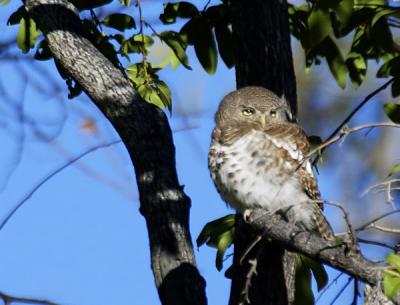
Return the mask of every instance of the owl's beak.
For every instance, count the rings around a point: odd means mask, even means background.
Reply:
[[[260,115],[259,117],[259,121],[263,129],[266,125],[266,115]]]

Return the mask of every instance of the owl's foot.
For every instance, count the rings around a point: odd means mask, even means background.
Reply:
[[[254,210],[250,209],[245,209],[242,214],[243,218],[243,220],[247,223],[251,222],[250,221],[250,218],[251,212]]]

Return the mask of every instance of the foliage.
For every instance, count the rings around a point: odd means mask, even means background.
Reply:
[[[389,6],[386,0],[367,1],[361,0],[309,0],[300,5],[289,4],[290,28],[293,36],[300,41],[305,53],[306,68],[321,64],[321,58],[325,59],[335,80],[340,87],[345,88],[348,76],[353,84],[359,86],[364,81],[368,68],[369,59],[382,63],[376,77],[399,77],[400,69],[400,48],[394,40],[392,32],[400,25],[400,8]],[[82,25],[93,35],[93,41],[100,51],[118,67],[123,67],[122,58],[129,60],[136,54],[143,55],[141,62],[144,68],[147,64],[146,57],[156,37],[173,51],[169,59],[158,68],[164,68],[170,62],[175,69],[181,63],[186,69],[191,69],[186,51],[189,46],[193,46],[198,60],[207,73],[214,74],[218,63],[218,55],[229,68],[234,66],[232,26],[227,2],[207,7],[201,10],[189,2],[166,3],[159,20],[165,25],[175,24],[179,19],[187,20],[178,32],[169,30],[157,33],[152,26],[144,20],[137,31],[137,18],[128,14],[116,13],[110,14],[99,20],[95,17],[93,9],[107,5],[112,0],[102,0],[92,1],[74,0],[73,3],[81,10],[91,10],[93,18],[82,21]],[[18,45],[24,54],[34,47],[39,35],[34,22],[27,15],[23,7],[21,7],[9,17],[9,25],[19,24]],[[153,69],[146,77],[140,78],[143,82],[139,84],[138,79],[131,79],[136,88],[152,88],[156,91],[140,90],[143,98],[159,106],[172,107],[171,99],[160,95],[164,88],[158,88],[158,78],[153,79],[157,72]],[[36,59],[42,60],[51,58],[47,52],[45,57],[40,55],[43,50],[43,41],[37,43]],[[392,94],[397,97],[400,93],[400,78],[392,83]],[[72,98],[81,92],[71,85],[72,80],[66,79]],[[132,1],[120,0],[121,5],[130,6]],[[144,34],[143,24],[150,33]]]
[[[296,260],[295,299],[295,305],[310,305],[314,304],[314,296],[311,287],[311,274],[313,274],[317,284],[318,291],[325,287],[328,282],[328,276],[323,265],[301,254],[296,254]]]
[[[233,244],[234,236],[235,214],[230,214],[228,215],[210,222],[206,224],[200,233],[196,241],[198,248],[205,243],[209,246],[217,249],[216,262],[216,266],[218,270],[222,270],[224,255],[227,249]]]
[[[389,269],[388,267],[384,272],[384,278],[383,282],[384,286],[384,292],[387,297],[393,300],[400,292],[400,256],[392,253],[386,257],[386,261],[389,265]]]
[[[198,247],[206,243],[209,246],[217,249],[216,262],[216,266],[219,271],[222,269],[225,251],[233,244],[235,236],[234,227],[235,229],[235,216],[233,213],[210,222],[205,225],[198,237],[196,241]],[[317,283],[318,290],[321,290],[328,282],[328,276],[322,264],[319,263],[303,255],[299,254],[296,257],[296,304],[309,305],[314,304],[314,298],[311,286],[311,280],[313,275]],[[229,272],[231,268],[230,266],[226,271],[226,276],[229,277]]]

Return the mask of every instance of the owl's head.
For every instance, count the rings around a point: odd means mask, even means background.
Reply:
[[[252,125],[264,127],[269,124],[288,122],[292,122],[294,121],[288,104],[284,98],[280,98],[269,90],[262,87],[251,86],[241,88],[226,95],[220,104],[215,118],[218,127],[235,124],[248,125]]]

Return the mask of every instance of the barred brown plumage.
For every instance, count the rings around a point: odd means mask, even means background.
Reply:
[[[291,113],[285,100],[278,97],[269,90],[259,87],[245,87],[229,94],[223,99],[215,116],[216,126],[212,134],[212,141],[209,153],[209,166],[212,178],[222,198],[231,206],[240,212],[253,208],[261,208],[274,212],[282,211],[287,213],[294,221],[309,230],[317,230],[322,237],[330,240],[334,239],[333,231],[323,215],[320,194],[314,174],[309,160],[304,160],[310,149],[309,142],[302,128],[292,120]]]

